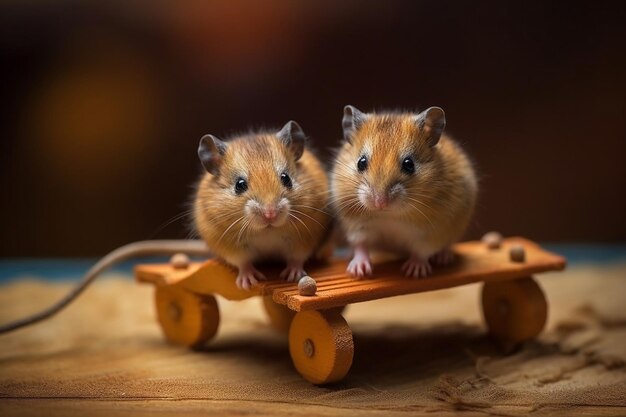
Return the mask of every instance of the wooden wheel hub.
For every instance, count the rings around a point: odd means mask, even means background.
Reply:
[[[313,357],[315,350],[313,342],[311,339],[305,339],[303,346],[304,354],[309,358]]]
[[[344,378],[351,366],[354,350],[352,335],[351,331],[345,320],[337,310],[327,310],[325,311],[306,311],[297,313],[291,324],[289,335],[289,349],[294,365],[299,373],[310,382],[317,384],[322,384],[336,382]]]
[[[497,338],[503,341],[517,343],[532,339],[540,333],[546,323],[547,315],[547,303],[543,291],[531,276],[514,280],[485,283],[482,293],[482,303],[484,317],[490,332]]]
[[[509,303],[506,299],[500,299],[497,301],[497,305],[498,313],[502,316],[506,316],[510,315],[511,307]]]
[[[179,305],[174,302],[173,302],[169,304],[168,308],[168,312],[171,320],[174,321],[178,321],[181,319],[182,315],[182,311]]]

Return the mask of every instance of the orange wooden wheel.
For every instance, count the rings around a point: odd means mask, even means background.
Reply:
[[[273,301],[272,296],[264,296],[263,299],[264,306],[272,326],[279,331],[287,333],[289,330],[292,320],[295,316],[296,312],[290,309],[284,305],[278,304]]]
[[[219,310],[215,297],[207,295],[199,295],[177,287],[156,286],[155,299],[158,320],[167,340],[173,343],[180,344],[190,347],[198,347],[216,335],[219,323]]]
[[[514,280],[484,283],[482,294],[482,304],[484,317],[490,332],[498,339],[505,342],[519,343],[536,337],[542,330],[546,322],[548,306],[543,291],[532,277],[527,277]]]
[[[331,310],[298,312],[292,321],[289,333],[289,348],[291,357],[297,371],[307,380],[315,384],[322,384],[340,381],[348,372],[352,364],[354,349],[352,333],[348,325],[337,309]]]

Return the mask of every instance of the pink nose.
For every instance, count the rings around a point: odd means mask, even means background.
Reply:
[[[374,196],[374,207],[378,209],[383,209],[387,207],[389,203],[388,197],[385,195],[380,195],[378,194]]]
[[[262,211],[263,217],[268,221],[274,221],[277,217],[278,213],[276,209],[274,208],[264,208]]]

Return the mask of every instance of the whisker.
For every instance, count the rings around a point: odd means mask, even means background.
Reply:
[[[429,223],[431,226],[432,230],[436,230],[435,226],[434,225],[428,216],[417,207],[414,205],[410,203],[406,203],[408,204],[421,214]]]
[[[352,198],[345,202],[340,206],[339,206],[338,210],[345,210],[347,214],[348,213],[353,213],[357,214],[360,213],[365,212],[365,208],[360,201],[356,198]]]
[[[299,231],[299,230],[292,220],[288,219],[289,223],[290,223],[297,233],[301,241],[304,242],[304,241],[300,232]]]
[[[174,216],[159,226],[157,228],[150,236],[149,238],[153,237],[162,231],[167,227],[175,222],[193,214],[194,210],[195,209],[190,209],[182,212]]]
[[[407,199],[411,201],[413,201],[417,203],[421,204],[427,208],[431,210],[433,210],[432,207],[422,201],[406,196]]]
[[[211,221],[215,221],[215,220],[234,217],[238,215],[240,213],[234,212],[226,212],[228,213],[223,213],[217,216],[212,217],[211,220]]]
[[[237,238],[237,242],[240,242],[242,235],[243,237],[243,232],[246,231],[246,230],[251,223],[251,220],[248,219],[243,225],[238,234]]]
[[[318,208],[306,205],[296,204],[298,205],[294,205],[291,207],[301,207],[317,211],[324,214],[329,215],[330,215],[329,213],[321,209],[318,209]]]
[[[360,185],[360,182],[356,179],[350,177],[344,174],[340,173],[335,173],[339,180],[347,182],[353,185]]]
[[[318,221],[309,215],[303,212],[292,208],[292,212],[293,211],[297,213],[301,214],[309,218],[315,222],[323,229],[324,229],[324,226]]]
[[[347,206],[353,203],[358,199],[355,198],[349,198],[351,199],[347,199],[340,201],[342,202],[337,201],[334,205],[337,210],[341,210]]]
[[[243,215],[236,220],[225,230],[217,241],[215,245],[217,246],[217,245],[229,230],[237,223],[245,218],[245,215]]]
[[[306,224],[305,222],[304,222],[299,218],[295,215],[291,213],[288,214],[300,222],[306,229],[311,237],[313,237],[313,236],[310,230]]]
[[[191,229],[188,234],[187,234],[185,239],[188,240],[192,240],[201,238],[197,230],[193,229]]]
[[[337,159],[336,158],[335,163],[340,165],[344,167],[348,170],[350,171],[354,171],[354,167],[353,167],[349,165],[345,162],[339,159]],[[338,171],[333,171],[336,172]]]

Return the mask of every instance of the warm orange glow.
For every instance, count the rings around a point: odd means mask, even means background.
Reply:
[[[92,182],[90,186],[114,186],[124,173],[142,169],[153,154],[151,143],[157,135],[161,102],[159,87],[145,64],[127,53],[122,45],[111,44],[109,54],[100,50],[97,58],[89,57],[85,60],[65,64],[33,90],[29,104],[24,110],[23,122],[33,142],[23,145],[37,147],[50,175],[55,176],[69,185],[84,184],[86,179]]]

